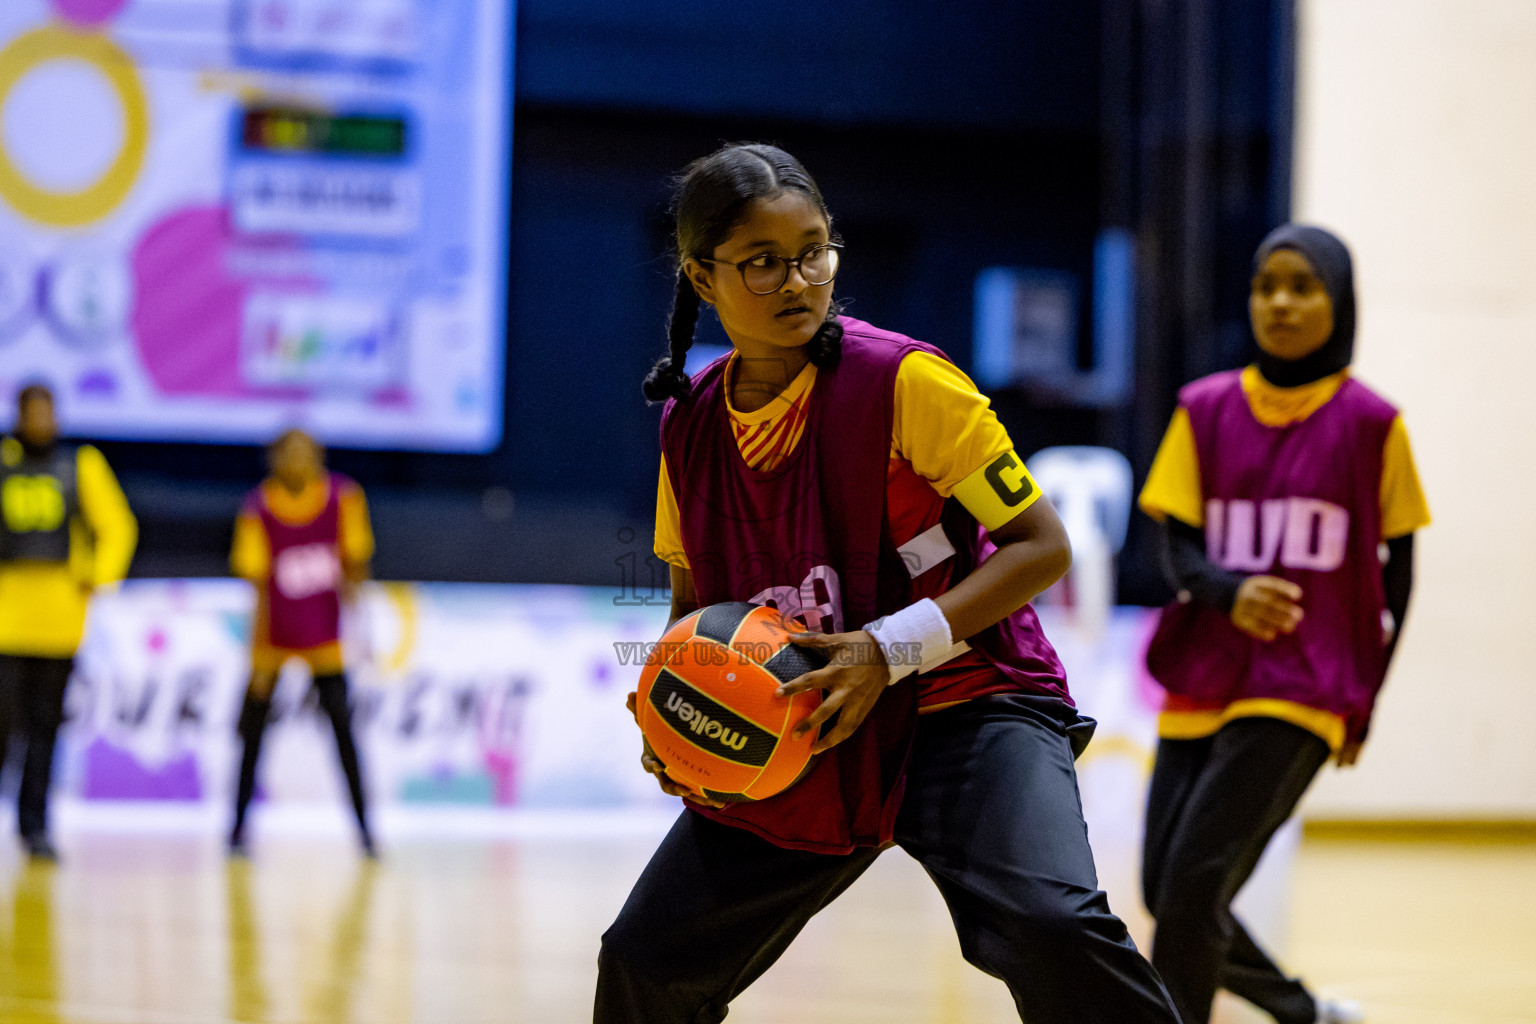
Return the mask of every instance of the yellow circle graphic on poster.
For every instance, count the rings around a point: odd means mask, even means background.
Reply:
[[[29,73],[52,62],[83,62],[104,76],[121,107],[123,128],[120,147],[109,165],[93,182],[75,191],[61,191],[45,188],[26,175],[7,150],[0,130],[0,197],[29,219],[53,227],[77,227],[97,221],[111,213],[121,203],[136,182],[144,160],[148,136],[148,108],[143,89],[131,58],[102,33],[74,31],[60,26],[47,26],[17,37],[0,54],[0,129],[7,99]]]

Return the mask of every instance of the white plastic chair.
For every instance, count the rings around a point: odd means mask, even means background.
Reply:
[[[1049,497],[1065,525],[1073,550],[1073,564],[1065,581],[1065,603],[1072,609],[1077,626],[1093,637],[1101,633],[1115,602],[1114,557],[1124,545],[1131,513],[1133,486],[1132,468],[1124,455],[1114,449],[1091,446],[1061,446],[1043,449],[1027,460],[1029,471],[1044,494]]]

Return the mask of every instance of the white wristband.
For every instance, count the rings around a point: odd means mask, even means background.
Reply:
[[[954,645],[948,621],[933,599],[925,598],[901,610],[876,620],[862,627],[875,639],[884,654],[890,670],[889,686],[915,672],[925,671],[949,659]]]

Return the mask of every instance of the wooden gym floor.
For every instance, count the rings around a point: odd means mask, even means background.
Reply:
[[[62,867],[31,866],[0,838],[0,1020],[9,1024],[175,1024],[329,1021],[556,1024],[589,1020],[597,941],[654,845],[656,823],[637,830],[431,840],[420,834],[395,836],[379,866],[362,863],[342,835],[263,834],[251,862],[229,863],[208,833],[65,830],[61,836]],[[1511,1024],[1536,1021],[1536,846],[1527,842],[1459,843],[1310,839],[1302,845],[1295,867],[1288,964],[1320,988],[1364,1000],[1372,1024]],[[744,1024],[978,1024],[1016,1020],[1003,986],[962,962],[942,905],[919,868],[894,850],[802,935],[788,955],[734,1006],[730,1020]],[[1235,1003],[1220,1009],[1225,1022],[1261,1020]],[[1140,928],[1135,908],[1120,910]]]

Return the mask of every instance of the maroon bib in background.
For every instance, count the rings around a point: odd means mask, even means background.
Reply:
[[[342,486],[351,482],[336,474],[329,474],[325,507],[309,522],[296,526],[285,522],[272,513],[260,488],[247,500],[255,507],[268,539],[271,559],[267,583],[268,603],[268,643],[284,649],[305,649],[337,641],[340,635],[340,595],[342,568],[339,551],[340,520],[339,497]]]
[[[1283,699],[1345,716],[1355,736],[1363,729],[1385,673],[1380,494],[1385,443],[1397,410],[1354,379],[1346,379],[1334,397],[1306,419],[1278,429],[1254,419],[1237,370],[1197,380],[1180,392],[1193,429],[1204,501],[1207,553],[1214,564],[1249,575],[1272,575],[1296,582],[1303,590],[1304,619],[1295,632],[1267,643],[1247,637],[1221,611],[1196,602],[1165,607],[1148,652],[1148,670],[1171,693],[1216,705],[1251,698]]]

